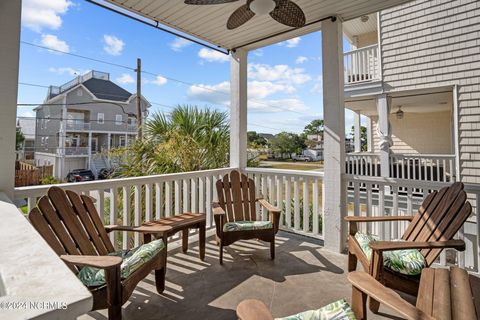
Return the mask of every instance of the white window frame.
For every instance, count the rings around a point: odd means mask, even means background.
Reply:
[[[104,124],[104,117],[105,117],[104,113],[98,113],[97,116],[97,124]]]
[[[117,114],[115,118],[115,124],[118,125],[122,125],[123,119],[122,115],[118,114]]]

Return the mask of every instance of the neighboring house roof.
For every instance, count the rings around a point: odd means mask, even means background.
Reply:
[[[21,118],[17,120],[17,127],[19,127],[24,136],[26,140],[34,140],[35,138],[36,119],[33,118],[29,119],[23,118]]]
[[[258,133],[259,136],[265,138],[263,139],[269,140],[273,138],[274,136],[273,134],[265,133]]]
[[[109,80],[105,80],[92,78],[82,83],[93,95],[99,99],[106,100],[126,102],[132,94]]]

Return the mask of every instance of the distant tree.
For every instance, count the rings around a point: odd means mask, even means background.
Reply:
[[[323,138],[324,124],[324,120],[322,119],[316,119],[312,121],[307,125],[306,125],[304,129],[304,133],[308,135],[321,135]]]
[[[360,129],[361,150],[362,151],[367,151],[367,129],[365,126],[361,126]],[[350,134],[353,139],[355,139],[355,128],[353,125],[351,128],[351,132]]]
[[[17,128],[16,131],[16,150],[20,150],[22,147],[25,140],[25,137],[23,133],[22,133],[20,128]]]
[[[306,148],[305,139],[298,134],[285,132],[281,132],[273,137],[270,141],[270,147],[274,153],[289,154],[296,153],[300,153]]]
[[[260,136],[257,132],[253,131],[248,131],[247,134],[248,147],[254,149],[255,149],[267,146],[267,141],[264,137]]]

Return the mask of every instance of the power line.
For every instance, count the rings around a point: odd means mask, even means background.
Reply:
[[[128,66],[110,62],[73,53],[50,48],[36,44],[24,41],[21,41],[21,43],[35,47],[60,53],[92,61],[122,68],[135,72],[136,69]],[[200,89],[218,93],[229,96],[229,93],[215,89],[209,88],[208,87],[192,83],[187,81],[181,80],[171,77],[156,73],[145,70],[143,70],[142,73],[151,75],[156,77],[160,76],[165,78],[165,79],[185,85],[192,86]],[[272,108],[280,110],[291,113],[295,113],[303,115],[310,115],[307,113],[301,112],[284,108],[277,106],[271,105],[261,101],[252,99],[247,99],[249,101]]]

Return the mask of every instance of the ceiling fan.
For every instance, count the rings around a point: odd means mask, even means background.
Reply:
[[[298,28],[304,26],[306,22],[305,14],[299,6],[290,0],[247,0],[246,3],[234,11],[230,16],[227,22],[227,29],[234,29],[244,24],[256,15],[263,15],[268,14],[275,20],[285,25]],[[237,1],[239,0],[185,0],[185,4],[194,5],[206,5],[223,4]]]

